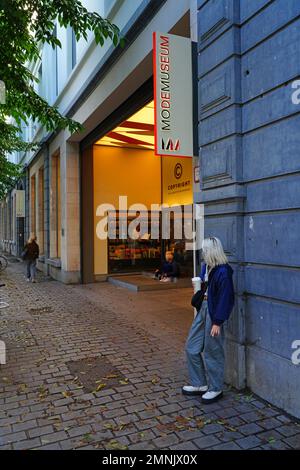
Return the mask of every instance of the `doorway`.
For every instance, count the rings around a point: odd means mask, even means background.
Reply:
[[[187,253],[183,234],[176,236],[176,225],[179,217],[183,221],[185,207],[193,203],[192,174],[192,159],[177,157],[159,157],[154,154],[154,104],[152,100],[97,141],[93,147],[94,227],[94,276],[147,271],[151,272],[160,267],[166,251],[172,251],[183,275],[192,275],[192,254]],[[162,213],[155,209],[162,205],[175,207],[174,211],[170,209],[170,225],[167,237],[162,231]],[[107,239],[102,239],[99,232],[107,221],[106,231],[113,227]]]
[[[149,221],[152,204],[160,204],[176,205],[182,210],[193,203],[193,180],[192,159],[179,157],[159,157],[154,154],[154,129],[153,84],[151,79],[98,127],[81,145],[81,260],[82,282],[86,283],[105,280],[112,274],[140,273],[145,271],[152,272],[160,266],[166,251],[172,251],[181,265],[182,276],[193,274],[192,252],[186,249],[186,242],[183,236],[177,237],[172,226],[175,222],[171,213],[170,233],[168,237],[161,237],[161,214],[153,213],[159,233],[158,237],[152,237],[150,222],[146,231],[142,220],[135,227],[140,236],[133,240],[126,236],[120,239],[120,235],[103,240],[98,237],[97,229],[104,218],[101,204],[111,204],[115,208],[117,219],[115,226],[116,232],[120,229],[118,220],[124,209],[120,203],[120,197],[127,197],[127,210],[135,203],[143,204],[146,208],[141,215],[138,211],[131,214],[128,211],[125,231],[127,235],[130,224],[139,214],[141,219],[146,215]],[[106,218],[111,215],[106,211]]]

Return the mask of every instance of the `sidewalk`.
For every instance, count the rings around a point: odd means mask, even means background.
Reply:
[[[85,286],[67,286],[46,278],[40,274],[37,284],[26,283],[23,274],[23,265],[13,262],[0,277],[7,287],[0,289],[0,296],[11,305],[0,311],[0,337],[7,345],[7,365],[0,367],[0,449],[170,449],[185,450],[210,449],[300,449],[300,427],[295,420],[250,394],[239,394],[232,390],[226,392],[223,400],[215,404],[203,405],[199,400],[182,396],[181,387],[187,380],[184,352],[184,343],[193,315],[190,305],[191,290],[187,289],[134,293],[105,283]]]

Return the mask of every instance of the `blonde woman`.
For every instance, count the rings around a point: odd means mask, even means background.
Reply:
[[[37,239],[35,235],[31,235],[26,244],[24,247],[22,254],[22,259],[25,261],[26,265],[26,278],[28,282],[36,282],[36,261],[39,256],[39,247],[37,243]]]
[[[215,237],[205,238],[202,244],[203,259],[205,263],[200,276],[206,292],[202,305],[195,318],[191,327],[186,344],[186,351],[190,381],[190,385],[183,387],[182,392],[186,395],[202,395],[202,403],[212,403],[222,398],[223,392],[224,368],[225,363],[224,350],[224,323],[230,316],[234,303],[234,291],[232,278],[233,270],[229,265],[220,240]]]

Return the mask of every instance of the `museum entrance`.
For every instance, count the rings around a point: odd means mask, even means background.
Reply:
[[[184,209],[193,203],[192,159],[180,157],[159,157],[154,154],[154,105],[152,100],[138,111],[93,144],[93,183],[94,221],[94,277],[110,274],[152,272],[161,265],[166,251],[173,251],[175,260],[180,264],[180,271],[183,276],[192,274],[193,268],[192,252],[186,249],[186,242],[184,238]],[[168,213],[169,219],[167,234],[162,233],[163,219]],[[181,236],[178,227],[181,222],[182,226]],[[163,204],[164,210],[160,210]]]

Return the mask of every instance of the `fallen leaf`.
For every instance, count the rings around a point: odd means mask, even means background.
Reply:
[[[113,430],[114,428],[115,427],[111,424],[109,423],[105,423],[107,424],[104,424],[104,428],[106,429]]]
[[[151,380],[152,384],[157,384],[158,383],[160,379],[157,377],[155,377]]]
[[[19,393],[22,392],[26,391],[27,387],[27,385],[25,384],[20,384],[18,387],[18,391]]]
[[[204,427],[205,426],[205,422],[201,419],[197,419],[196,422],[197,428],[200,429]]]
[[[112,440],[107,444],[107,448],[109,449],[116,450],[127,450],[128,448],[128,447],[122,444],[117,441]]]
[[[126,380],[121,380],[118,382],[122,385],[128,385],[129,379],[124,379]]]
[[[68,390],[64,392],[61,392],[61,393],[65,398],[69,398],[74,394]]]
[[[253,398],[253,394],[252,394],[245,396],[245,401],[250,402]]]
[[[83,436],[83,440],[85,441],[89,441],[88,442],[92,440],[93,440],[93,438],[91,434],[87,433]]]
[[[40,388],[39,386],[38,393],[39,391],[38,396],[40,400],[44,400],[49,394],[49,391],[45,388],[42,386]]]
[[[211,419],[207,419],[209,420],[204,421],[204,425],[212,424],[212,420]]]
[[[225,426],[227,427],[225,428],[231,432],[237,432],[237,429],[233,427],[229,426]]]
[[[11,380],[7,377],[2,377],[2,379],[4,382],[8,382]]]
[[[95,392],[99,392],[100,391],[106,387],[106,384],[104,383],[100,383],[97,387],[95,391]]]
[[[102,413],[108,410],[107,406],[101,406],[99,407],[100,413]]]

